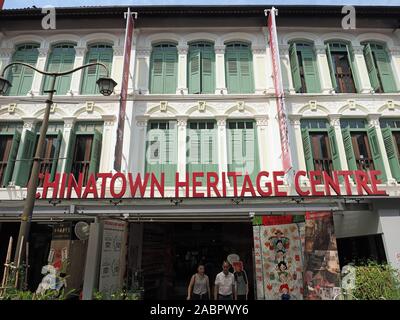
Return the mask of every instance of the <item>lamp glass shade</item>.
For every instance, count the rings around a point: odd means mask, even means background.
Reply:
[[[5,78],[0,76],[0,95],[6,95],[9,89],[12,85],[11,85],[10,81]]]
[[[103,77],[105,78],[99,78],[96,82],[99,88],[100,93],[104,95],[104,96],[108,96],[112,94],[114,90],[114,89],[117,84],[113,79]]]

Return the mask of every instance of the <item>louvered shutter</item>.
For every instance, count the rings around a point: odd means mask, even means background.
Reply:
[[[388,181],[387,180],[386,174],[383,162],[383,158],[380,149],[378,141],[377,132],[375,127],[369,127],[367,131],[369,143],[372,156],[374,163],[375,169],[379,170],[383,173],[378,177],[382,180],[382,182]]]
[[[26,130],[24,139],[22,147],[21,157],[17,161],[15,168],[15,184],[22,187],[26,186],[28,182],[33,161],[33,155],[34,157],[37,135],[33,131]]]
[[[240,77],[238,68],[238,64],[237,53],[232,49],[228,49],[226,52],[225,60],[226,66],[226,80],[227,88],[229,93],[239,93],[240,91],[240,80],[239,82]]]
[[[9,95],[12,96],[26,95],[31,89],[33,80],[34,72],[32,69],[20,65],[16,65],[10,68],[7,78],[11,82],[12,86],[9,91]],[[19,50],[15,53],[13,57],[12,62],[21,62],[29,64],[32,66],[36,65],[38,57],[38,51],[36,47],[31,49],[23,49]]]
[[[356,92],[360,92],[360,85],[359,74],[357,66],[355,62],[355,57],[353,53],[348,45],[346,45],[347,49],[347,55],[349,63],[351,70],[352,75],[356,90]]]
[[[201,54],[200,50],[196,49],[191,49],[189,57],[189,93],[194,94],[202,93],[201,92],[201,73],[200,69],[201,61]]]
[[[329,44],[326,44],[326,49],[328,64],[329,66],[331,79],[332,85],[335,91],[338,92],[338,84],[336,80],[336,75],[334,62],[332,57]]]
[[[253,93],[254,91],[253,81],[252,62],[252,58],[250,50],[241,49],[239,52],[239,69],[240,73],[239,86],[239,92],[242,93]]]
[[[168,186],[173,186],[175,182],[175,176],[177,165],[177,129],[175,124],[170,123],[170,127],[165,130],[165,143],[161,146],[162,154],[161,152],[162,158],[162,168],[165,175],[165,184]]]
[[[400,168],[399,159],[395,144],[393,137],[392,131],[390,127],[386,127],[381,129],[385,147],[387,153],[389,164],[391,169],[392,175],[396,180],[396,181],[400,181]]]
[[[159,180],[160,176],[160,172],[162,171],[161,164],[161,151],[160,149],[162,141],[160,141],[162,138],[162,130],[156,129],[150,129],[148,132],[148,137],[146,155],[145,159],[146,163],[146,172],[153,173]]]
[[[252,128],[243,129],[243,145],[242,149],[243,151],[243,155],[245,162],[243,170],[243,174],[248,173],[254,182],[258,172],[258,161],[256,161],[258,158],[258,150],[256,140],[256,136],[255,127],[253,124]]]
[[[312,147],[309,132],[310,131],[306,128],[302,128],[301,131],[302,135],[302,139],[304,154],[306,165],[306,171],[310,171],[314,170],[314,164]]]
[[[90,159],[89,169],[88,173],[89,175],[98,173],[101,156],[102,136],[103,135],[99,131],[95,130],[93,136]]]
[[[342,135],[344,144],[345,152],[349,170],[357,170],[357,164],[355,159],[354,148],[353,150],[352,140],[349,128],[345,128],[343,129],[342,130]]]
[[[70,173],[72,169],[72,167],[74,156],[76,140],[76,135],[75,130],[73,127],[70,132],[69,140],[68,145],[66,156],[65,165],[65,171],[66,173]]]
[[[50,175],[51,173],[50,181],[54,181],[55,175],[59,168],[59,157],[62,140],[62,133],[60,129],[57,134],[57,137],[54,152],[52,156],[53,157],[51,169]]]
[[[7,162],[7,165],[4,174],[2,184],[2,186],[8,186],[8,185],[11,180],[13,172],[15,167],[17,155],[18,153],[18,149],[20,145],[21,138],[21,134],[19,131],[15,131],[13,138],[11,147]]]
[[[301,54],[303,66],[304,76],[306,84],[307,93],[319,93],[321,92],[318,74],[315,55],[311,47],[307,47],[302,49]]]
[[[330,146],[332,161],[334,170],[341,170],[341,164],[339,154],[336,137],[335,130],[333,126],[330,126],[328,129],[328,137]]]
[[[384,92],[386,93],[397,92],[396,86],[391,67],[389,58],[385,50],[381,49],[374,49],[373,51],[375,55],[377,67],[381,80]]]
[[[300,72],[300,68],[297,53],[296,43],[292,43],[289,48],[290,59],[291,73],[292,73],[293,85],[296,92],[300,92],[302,86]]]
[[[380,85],[378,77],[378,72],[375,66],[375,64],[370,44],[366,44],[364,48],[364,55],[366,63],[368,73],[372,88],[376,91],[380,90]]]
[[[210,94],[214,93],[215,91],[215,77],[214,73],[215,65],[215,56],[214,51],[209,48],[204,48],[201,54],[201,93]]]
[[[177,54],[176,49],[174,50],[169,50],[164,53],[164,66],[165,70],[164,75],[165,73],[164,82],[164,89],[163,93],[168,94],[174,94],[176,93],[177,85]]]

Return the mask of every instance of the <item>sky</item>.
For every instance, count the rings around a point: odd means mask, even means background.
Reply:
[[[42,7],[49,5],[57,7],[92,6],[103,5],[107,6],[112,5],[241,5],[264,5],[331,5],[369,5],[374,6],[378,5],[385,6],[400,6],[400,0],[319,0],[237,0],[113,0],[34,0],[5,0],[4,9],[17,8],[25,8],[33,6]]]

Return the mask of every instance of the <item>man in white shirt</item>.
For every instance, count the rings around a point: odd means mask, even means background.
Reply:
[[[223,271],[217,274],[215,281],[214,296],[215,300],[236,300],[235,279],[233,273],[229,272],[230,264],[225,260],[222,267]]]

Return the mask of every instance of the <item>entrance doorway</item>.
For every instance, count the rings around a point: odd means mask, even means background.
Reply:
[[[249,299],[253,299],[253,232],[251,223],[235,222],[180,222],[176,223],[143,223],[143,234],[141,268],[143,273],[144,299],[157,300],[170,299],[185,300],[187,295],[187,287],[191,277],[196,271],[197,266],[200,262],[205,265],[206,273],[209,277],[212,297],[213,293],[215,277],[222,269],[222,263],[229,254],[238,254],[248,276],[249,286]]]

